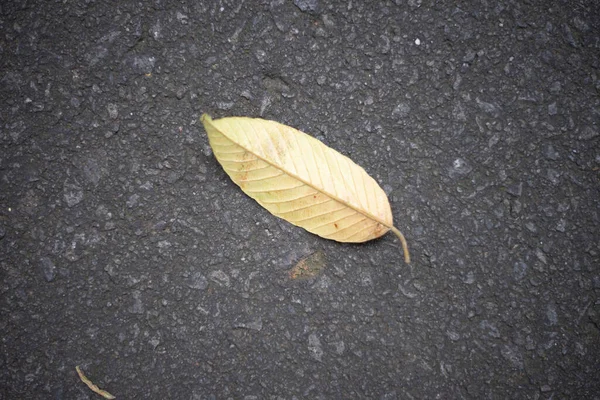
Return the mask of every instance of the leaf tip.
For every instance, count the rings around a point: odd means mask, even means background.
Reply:
[[[207,113],[203,113],[200,118],[200,121],[204,124],[205,124],[212,121],[212,118]]]

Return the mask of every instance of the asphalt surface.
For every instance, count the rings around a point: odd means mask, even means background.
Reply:
[[[91,1],[3,1],[0,6],[0,399],[100,399],[78,379],[76,365],[96,384],[121,399],[600,399],[600,337],[600,5],[595,1],[424,2],[420,0],[327,2],[323,0],[110,2]],[[199,118],[203,111],[217,117],[237,115],[264,116],[310,133],[363,166],[388,192],[396,224],[406,235],[414,263],[404,265],[399,244],[393,234],[363,245],[341,244],[321,239],[270,215],[231,183],[213,157]],[[325,262],[317,276],[296,280],[290,272],[300,259],[317,251]]]

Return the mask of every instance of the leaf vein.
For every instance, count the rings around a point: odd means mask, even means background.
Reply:
[[[250,193],[258,193],[273,192],[277,192],[291,190],[292,190],[305,185],[302,182],[301,184],[297,186],[279,189],[258,190],[251,190],[245,189],[245,192]]]
[[[267,165],[267,166],[251,169],[245,170],[245,172],[249,172],[249,173],[264,169],[271,168],[273,167],[271,165]],[[236,169],[232,169],[224,166],[223,167],[224,170],[229,172],[238,173],[243,172]]]
[[[242,160],[231,159],[221,158],[223,157],[218,157],[221,161],[237,163],[245,163],[252,162],[258,159],[258,158]]]
[[[318,206],[328,202],[332,201],[334,200],[330,198],[326,200],[319,203],[314,203],[292,210],[277,214],[280,215],[287,214],[295,212],[306,209],[312,207]]]
[[[341,239],[340,240],[346,241],[353,237],[358,235],[358,234],[363,232],[366,228],[363,228],[358,231],[352,234]],[[378,222],[374,221],[372,221],[376,223]]]
[[[255,179],[246,179],[241,182],[256,182],[264,180],[266,180],[278,177],[285,174],[282,171],[280,174],[276,175],[268,176]],[[244,171],[239,171],[242,172]]]
[[[267,204],[279,204],[296,201],[304,198],[312,196],[316,193],[320,193],[322,192],[316,191],[309,194],[303,195],[299,197],[282,201],[270,201],[272,202],[267,201],[263,201],[261,200],[262,203]]]
[[[344,207],[334,210],[332,210],[319,214],[305,218],[297,220],[289,220],[289,221],[294,223],[307,221],[308,220],[324,216],[325,215],[330,214],[343,210],[347,209],[350,207],[342,206]],[[313,229],[312,226],[311,229]]]
[[[367,219],[367,218],[363,216],[363,218],[353,223],[348,226],[338,230],[338,231],[335,232],[336,234],[340,232],[342,232],[348,229],[353,227],[358,224],[361,223]],[[360,230],[349,235],[340,239],[341,240],[346,240],[351,237],[355,235],[360,232],[364,231],[365,228],[361,228]],[[335,221],[338,222],[340,221]]]
[[[324,164],[325,164],[329,172],[329,176],[332,181],[334,178],[328,161],[327,158],[326,151],[327,153],[329,149],[327,147],[323,148],[321,146],[317,146],[321,152],[323,156],[324,160]],[[339,196],[334,182],[332,186],[332,187],[334,195],[339,198]]]
[[[358,212],[355,211],[355,210],[351,210],[355,212],[346,216],[335,221],[330,221],[322,224],[315,227],[311,227],[311,229],[315,230],[327,225],[332,225],[330,224],[336,223],[350,217],[355,216]]]
[[[227,152],[219,150],[218,153],[221,154],[236,154],[245,153],[246,151],[242,149],[242,150],[231,152]]]

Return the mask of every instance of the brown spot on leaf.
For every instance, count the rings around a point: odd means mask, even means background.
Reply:
[[[384,230],[387,232],[388,228],[378,223],[374,226],[373,231],[373,236],[378,237],[381,235]]]
[[[256,158],[255,155],[250,152],[246,151],[243,151],[245,152],[241,155],[240,159],[244,161],[248,161],[253,160]]]

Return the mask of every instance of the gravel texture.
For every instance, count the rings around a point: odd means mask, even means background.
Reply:
[[[336,1],[314,0],[234,1],[8,1],[0,4],[0,399],[99,399],[77,378],[77,364],[95,384],[122,399],[505,399],[600,399],[600,4],[595,1]],[[397,224],[409,241],[414,264],[404,265],[399,244],[393,234],[360,246],[325,241],[270,215],[233,185],[214,159],[198,117],[205,111],[216,117],[235,115],[263,116],[308,132],[362,165],[388,192]],[[302,257],[321,251],[326,263],[316,278],[290,279],[290,271]]]

